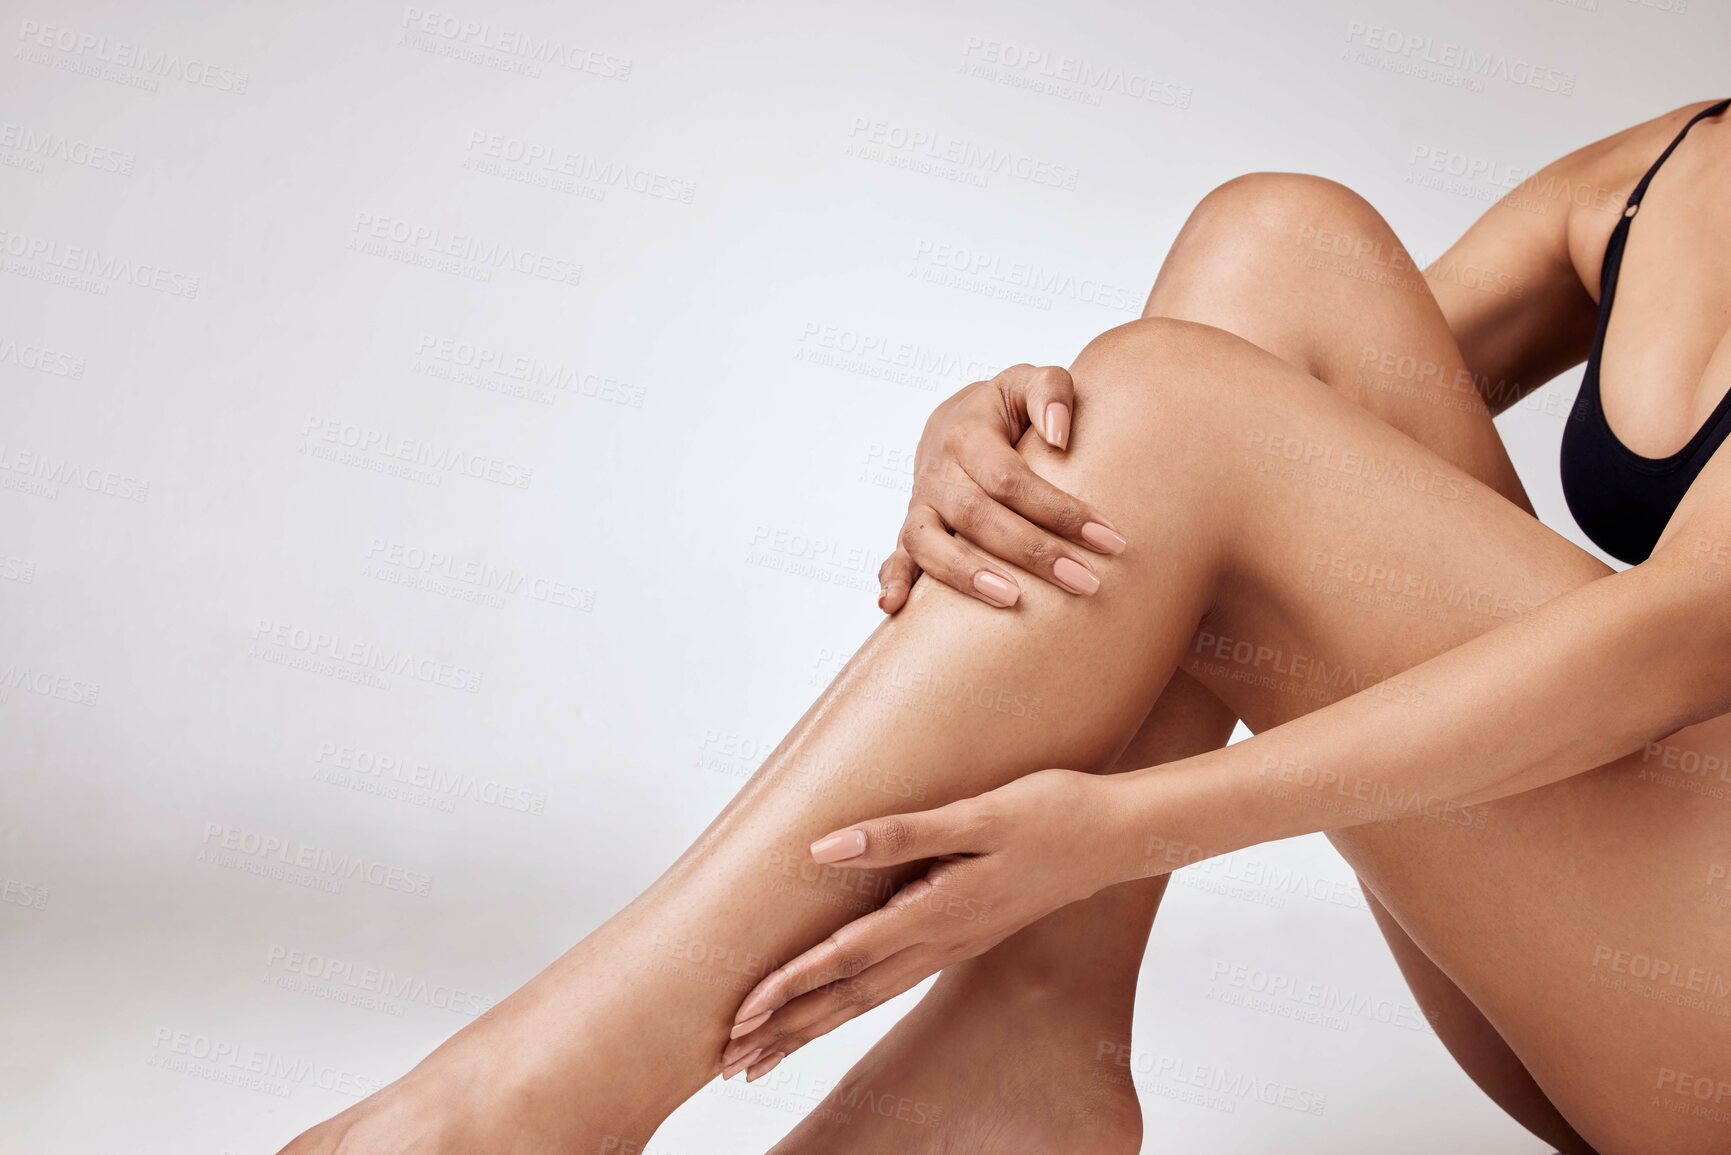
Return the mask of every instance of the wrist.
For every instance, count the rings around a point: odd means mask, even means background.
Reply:
[[[1235,779],[1230,767],[1235,758],[1228,748],[1108,777],[1102,784],[1108,787],[1109,843],[1114,849],[1113,883],[1167,875],[1179,868],[1239,849],[1258,840],[1244,835],[1245,806],[1230,804],[1227,793]]]

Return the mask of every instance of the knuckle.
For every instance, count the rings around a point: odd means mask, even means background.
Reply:
[[[969,529],[977,527],[985,517],[989,508],[993,503],[986,495],[974,488],[956,493],[950,501],[949,518],[950,524],[956,528]]]
[[[1001,499],[1011,499],[1022,490],[1025,470],[1018,459],[1013,463],[1008,461],[997,463],[983,470],[982,485],[988,492]]]
[[[971,829],[983,843],[995,845],[1005,829],[1006,818],[1001,808],[992,801],[981,801],[973,812],[969,825]]]
[[[842,980],[852,979],[870,965],[870,955],[856,947],[844,947],[836,954],[833,971],[836,977]]]
[[[1054,528],[1066,533],[1076,532],[1089,519],[1088,510],[1071,500],[1064,500],[1056,503],[1050,515]]]
[[[902,819],[892,818],[880,821],[873,831],[881,851],[890,855],[900,855],[915,843],[915,835],[912,825]]]
[[[1042,535],[1030,535],[1020,549],[1025,568],[1041,572],[1050,569],[1055,563],[1059,556],[1065,556],[1050,539]]]
[[[1066,370],[1057,366],[1047,365],[1037,368],[1034,372],[1035,378],[1038,384],[1047,391],[1062,391],[1067,392],[1070,384],[1070,375]]]

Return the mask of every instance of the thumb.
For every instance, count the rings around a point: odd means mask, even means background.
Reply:
[[[1000,380],[1009,400],[1025,414],[1030,424],[1050,446],[1061,450],[1067,447],[1074,401],[1074,384],[1071,375],[1061,367],[1019,365],[1005,371]]]
[[[812,859],[819,864],[846,862],[851,866],[870,868],[888,866],[982,849],[971,845],[971,800],[964,800],[934,810],[868,820],[828,834],[814,842],[810,848]]]

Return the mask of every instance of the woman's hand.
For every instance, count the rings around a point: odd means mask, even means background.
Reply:
[[[1052,768],[1031,774],[993,791],[930,811],[862,822],[817,840],[810,848],[814,861],[870,869],[936,858],[926,873],[901,889],[885,906],[844,926],[822,943],[765,977],[742,1002],[722,1061],[725,1077],[747,1069],[748,1081],[805,1043],[910,988],[947,965],[980,954],[1046,914],[1118,881],[1135,848],[1120,847],[1106,834],[1115,804],[1102,777]]]
[[[1004,370],[991,381],[972,384],[942,403],[927,422],[916,451],[912,497],[896,549],[880,568],[880,608],[891,615],[902,607],[922,570],[958,590],[999,608],[1014,605],[1021,592],[1011,573],[962,543],[962,539],[1076,594],[1090,595],[1100,587],[1088,559],[1089,553],[1118,554],[1127,543],[1095,510],[1036,475],[1015,447],[1031,425],[1053,449],[1067,449],[1074,401],[1073,380],[1063,368],[1022,364]]]

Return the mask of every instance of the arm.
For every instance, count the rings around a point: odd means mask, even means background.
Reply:
[[[1496,628],[1382,683],[1222,750],[1106,778],[1049,769],[935,810],[867,820],[817,841],[813,860],[865,870],[932,859],[932,865],[881,909],[854,921],[763,980],[740,1007],[733,1047],[796,1046],[960,959],[977,955],[1044,914],[1113,884],[1151,876],[1264,841],[1419,814],[1475,824],[1473,805],[1543,786],[1608,763],[1686,725],[1731,711],[1731,597],[1731,448],[1703,470],[1649,561],[1558,596],[1524,619]]]
[[[1694,484],[1649,561],[1565,593],[1523,619],[1496,628],[1397,677],[1398,693],[1374,686],[1224,750],[1105,781],[1125,809],[1121,831],[1172,830],[1209,855],[1276,839],[1491,800],[1543,786],[1615,760],[1679,729],[1731,710],[1731,602],[1724,583],[1731,574],[1731,451],[1721,449]],[[1118,874],[1165,873],[1137,861],[1132,847]],[[1318,806],[1321,799],[1352,802],[1339,808]]]
[[[1631,127],[1568,154],[1532,174],[1496,203],[1424,272],[1427,281],[1492,414],[1498,413],[1587,357],[1597,322],[1597,301],[1586,285],[1596,285],[1605,247],[1630,190],[1687,119],[1709,103],[1699,101]]]
[[[1570,191],[1587,178],[1577,153],[1547,166],[1495,204],[1425,271],[1425,278],[1490,411],[1498,414],[1587,356],[1595,327],[1596,305],[1575,269],[1569,247]]]

